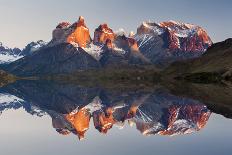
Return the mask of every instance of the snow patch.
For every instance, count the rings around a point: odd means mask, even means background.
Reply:
[[[23,57],[24,56],[19,55],[21,56],[17,55],[5,54],[0,53],[0,64],[4,64],[13,62]]]
[[[195,124],[190,121],[182,119],[178,120],[167,130],[173,131],[173,134],[169,136],[175,136],[185,134],[189,134],[194,132],[197,131],[197,128]]]
[[[190,36],[196,33],[198,28],[199,28],[199,27],[192,24],[188,24],[187,22],[187,24],[179,22],[173,21],[169,21],[169,22],[174,24],[175,25],[167,26],[163,26],[163,23],[155,24],[154,22],[152,26],[152,23],[144,22],[143,21],[143,26],[144,26],[149,29],[150,29],[155,33],[153,34],[161,35],[165,32],[165,28],[166,28],[170,31],[176,32],[174,34],[178,37],[185,38]]]
[[[120,54],[124,55],[126,52],[126,51],[121,48],[117,47],[114,47],[113,50]]]
[[[101,53],[104,51],[102,49],[104,45],[96,45],[92,43],[88,46],[90,47],[84,48],[83,48],[86,52],[92,56],[97,60],[100,60],[101,56]]]
[[[144,26],[149,29],[151,29],[154,33],[155,34],[160,35],[164,33],[164,29],[158,26],[153,26],[146,22],[143,22],[143,26]]]
[[[139,46],[138,44],[139,48],[143,46],[150,41],[153,37],[153,36],[148,34],[145,34],[141,35],[136,35],[135,38],[136,41],[139,42]]]
[[[1,41],[0,43],[0,47],[5,48],[3,49],[9,50],[10,48],[6,46],[5,47]]]
[[[15,102],[23,102],[25,101],[13,95],[7,94],[0,94],[0,104],[12,103]]]
[[[88,109],[91,114],[96,111],[101,110],[103,106],[102,103],[101,99],[97,96],[97,97],[94,98],[93,101],[84,107],[86,109]]]

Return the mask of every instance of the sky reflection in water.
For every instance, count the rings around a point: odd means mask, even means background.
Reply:
[[[108,90],[100,88],[87,88],[71,85],[49,84],[42,82],[37,83],[31,82],[18,82],[1,89],[0,102],[0,110],[1,134],[0,147],[3,154],[79,154],[155,154],[182,154],[186,153],[191,154],[230,154],[232,138],[230,132],[232,128],[231,120],[219,115],[214,114],[203,104],[198,101],[173,95],[164,89],[157,89],[153,91],[120,91]]]

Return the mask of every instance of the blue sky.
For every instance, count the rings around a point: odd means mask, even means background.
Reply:
[[[85,17],[87,26],[89,27],[92,33],[97,26],[102,23],[108,23],[110,27],[116,30],[123,27],[127,32],[132,31],[136,31],[136,29],[141,23],[143,21],[149,20],[157,22],[172,20],[196,24],[205,28],[214,42],[225,40],[227,38],[232,37],[232,22],[231,18],[232,12],[232,1],[228,0],[196,0],[192,1],[180,0],[106,0],[38,0],[0,0],[0,17],[1,21],[0,28],[0,41],[11,47],[24,47],[27,43],[41,39],[47,41],[51,39],[52,31],[59,22],[64,21],[75,22],[78,18],[81,15]]]

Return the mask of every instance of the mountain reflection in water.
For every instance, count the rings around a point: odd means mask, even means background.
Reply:
[[[22,107],[29,113],[40,117],[44,115],[49,115],[52,119],[52,126],[57,132],[63,135],[73,134],[78,136],[80,139],[84,139],[86,133],[90,127],[90,124],[93,120],[94,128],[105,135],[114,126],[122,128],[127,124],[134,126],[145,136],[152,135],[166,135],[170,136],[188,134],[201,130],[206,124],[211,114],[210,110],[208,110],[206,106],[198,101],[187,98],[171,95],[168,90],[161,88],[157,88],[153,90],[113,90],[101,88],[88,88],[70,84],[60,84],[43,81],[19,81],[0,89],[0,112],[10,109],[18,109]]]

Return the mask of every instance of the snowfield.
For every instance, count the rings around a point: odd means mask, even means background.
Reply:
[[[13,62],[23,57],[23,56],[16,55],[4,54],[0,53],[0,64],[4,64]]]

